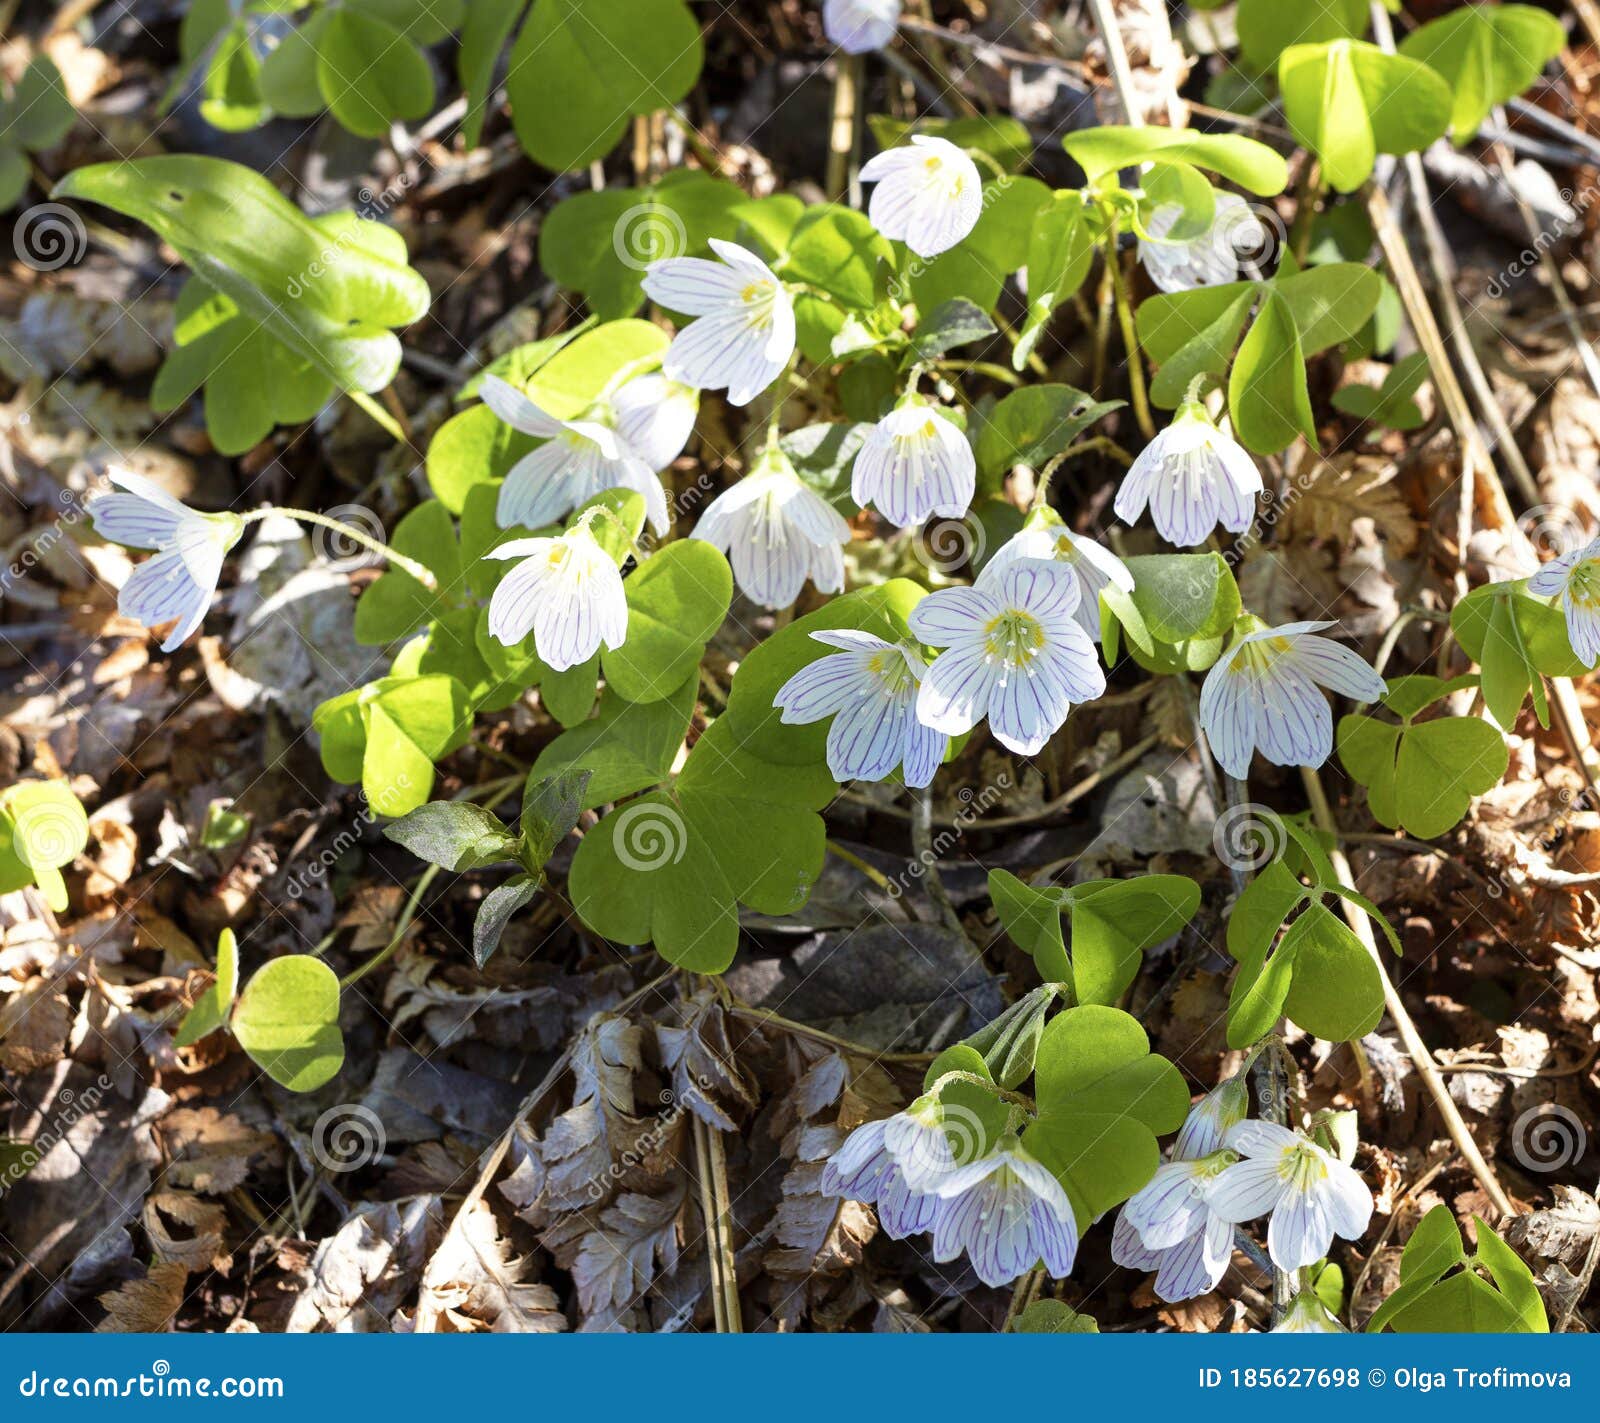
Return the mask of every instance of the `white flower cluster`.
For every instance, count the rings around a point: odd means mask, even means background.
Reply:
[[[1279,1268],[1292,1272],[1325,1256],[1335,1236],[1357,1239],[1367,1227],[1373,1205],[1370,1191],[1357,1173],[1308,1138],[1271,1123],[1244,1120],[1248,1100],[1242,1079],[1229,1079],[1192,1107],[1166,1162],[1150,1182],[1123,1205],[1114,1229],[1111,1254],[1124,1267],[1155,1272],[1156,1295],[1171,1303],[1206,1294],[1217,1286],[1232,1259],[1234,1228],[1239,1223],[1269,1215],[1268,1251]],[[1071,1273],[1081,1233],[1070,1200],[1053,1172],[1024,1149],[1015,1135],[1005,1135],[973,1159],[962,1159],[951,1142],[977,1135],[952,1131],[937,1100],[929,1094],[901,1113],[859,1126],[827,1163],[821,1183],[823,1192],[875,1205],[882,1230],[893,1240],[930,1232],[935,1260],[945,1263],[965,1251],[980,1279],[994,1287],[1008,1283],[1040,1263],[1056,1279]],[[1308,1293],[1279,1328],[1287,1330],[1339,1327]]]
[[[1008,1283],[1041,1261],[1055,1278],[1069,1274],[1077,1253],[1079,1230],[1071,1203],[1056,1176],[1008,1134],[974,1160],[958,1160],[936,1101],[922,1098],[907,1111],[859,1126],[827,1164],[821,1184],[823,1192],[876,1205],[881,1228],[893,1239],[931,1232],[934,1260],[948,1263],[965,1251],[977,1276],[990,1286]]]

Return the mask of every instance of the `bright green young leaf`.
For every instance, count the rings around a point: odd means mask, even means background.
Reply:
[[[261,87],[261,63],[252,44],[249,25],[240,19],[217,41],[205,74],[200,112],[209,124],[226,132],[244,132],[258,127],[270,117],[271,111],[264,99]]]
[[[332,10],[317,40],[317,83],[324,102],[341,125],[361,137],[382,138],[396,120],[419,120],[432,110],[435,93],[432,71],[426,55],[403,33],[382,19],[353,6]]]
[[[1049,1010],[1059,991],[1059,986],[1053,983],[1036,988],[1006,1008],[1002,1013],[964,1041],[983,1054],[985,1064],[990,1074],[999,1085],[1008,1089],[1015,1089],[1033,1072],[1038,1047]]]
[[[384,645],[409,634],[436,618],[459,595],[462,575],[456,531],[450,512],[440,501],[429,499],[406,514],[395,529],[389,543],[401,554],[417,560],[435,574],[440,588],[432,592],[403,568],[389,566],[363,593],[357,605],[354,630],[357,641],[367,645]]]
[[[1112,1007],[1089,1005],[1065,1009],[1047,1024],[1038,1049],[1034,1084],[1040,1116],[1024,1133],[1023,1145],[1059,1175],[1071,1199],[1081,1232],[1097,1217],[1140,1189],[1154,1173],[1160,1158],[1155,1135],[1178,1129],[1189,1109],[1189,1094],[1181,1074],[1170,1062],[1150,1052],[1147,1036],[1134,1018]]]
[[[1298,5],[1282,0],[1239,0],[1235,17],[1241,52],[1249,67],[1262,72],[1269,70],[1285,49],[1295,45],[1343,39],[1361,39],[1366,35],[1370,20],[1369,0],[1329,0],[1325,3]]]
[[[60,868],[70,865],[88,844],[88,822],[83,807],[64,781],[22,781],[0,792],[0,893],[7,893],[35,884],[52,910],[58,914],[66,911],[70,902]]]
[[[1315,443],[1316,429],[1308,392],[1304,352],[1296,323],[1284,298],[1276,290],[1268,290],[1258,315],[1240,347],[1232,369],[1229,386],[1229,410],[1240,442],[1257,453],[1270,453],[1286,448],[1299,435]]]
[[[1037,211],[1028,234],[1026,265],[1028,273],[1027,314],[1013,356],[1013,367],[1021,372],[1054,313],[1082,287],[1103,234],[1099,209],[1089,204],[1080,190],[1061,191]]]
[[[37,55],[20,77],[10,98],[0,99],[0,211],[12,207],[24,193],[30,177],[26,153],[47,151],[63,141],[76,119],[76,111],[67,96],[63,79],[54,61],[44,54]]]
[[[846,308],[863,311],[872,309],[877,299],[877,271],[879,263],[893,264],[893,248],[877,231],[864,213],[832,203],[809,207],[791,233],[786,261],[782,264],[781,273],[786,280],[811,285],[830,295]]]
[[[609,687],[628,701],[647,702],[670,696],[696,668],[708,642],[722,624],[732,598],[732,573],[722,552],[698,538],[673,542],[651,557],[624,582],[628,608],[628,636],[622,647],[604,649],[601,660]]]
[[[542,166],[559,172],[583,168],[612,149],[633,116],[675,107],[696,84],[705,55],[698,20],[684,0],[631,0],[624,6],[612,0],[535,0],[509,55],[506,82],[516,134],[524,150]]]
[[[725,717],[712,725],[696,744],[673,788],[620,805],[583,838],[574,860],[568,890],[584,923],[598,935],[624,945],[651,942],[667,961],[695,972],[720,973],[732,962],[738,939],[737,903],[765,914],[791,914],[804,903],[821,868],[826,830],[817,811],[831,800],[836,786],[824,767],[783,765],[762,761],[743,748]]]
[[[472,712],[465,689],[450,676],[434,675],[383,678],[323,703],[313,715],[313,727],[320,737],[323,767],[334,780],[349,783],[359,780],[374,812],[399,817],[425,803],[434,783],[434,762],[465,744],[470,733]]]
[[[1403,717],[1399,725],[1358,713],[1346,715],[1339,723],[1337,741],[1341,761],[1352,777],[1367,787],[1370,808],[1378,822],[1422,839],[1434,839],[1461,821],[1473,798],[1497,784],[1508,767],[1508,750],[1500,730],[1475,717],[1446,716],[1416,723],[1415,712],[1452,689],[1452,685],[1431,677],[1395,678],[1386,705]],[[1423,696],[1429,699],[1406,711]]]
[[[457,61],[458,78],[468,101],[468,108],[461,125],[462,145],[469,150],[479,146],[497,62],[511,33],[529,0],[471,0],[466,6]]]
[[[1366,1332],[1378,1332],[1387,1327],[1398,1333],[1548,1333],[1548,1317],[1532,1273],[1524,1261],[1480,1219],[1475,1218],[1478,1247],[1473,1255],[1466,1254],[1458,1225],[1449,1206],[1439,1205],[1430,1210],[1415,1229],[1402,1254],[1399,1283],[1366,1323]]]
[[[344,1062],[344,1045],[339,1023],[339,979],[325,963],[308,955],[291,955],[269,961],[250,980],[234,1005],[229,1024],[235,1039],[257,1065],[283,1087],[295,1092],[312,1092],[336,1076]]]
[[[174,1038],[174,1048],[188,1047],[226,1024],[236,996],[238,985],[238,956],[236,939],[232,928],[224,928],[219,935],[214,980],[210,987],[201,993],[185,1015]]]
[[[1333,1042],[1360,1039],[1376,1027],[1384,1011],[1383,985],[1379,969],[1363,943],[1343,919],[1321,903],[1312,903],[1293,921],[1280,942],[1276,955],[1290,960],[1290,981],[1283,1011],[1293,1022],[1317,1038]]]
[[[1493,583],[1475,589],[1457,603],[1451,614],[1451,626],[1464,651],[1481,667],[1483,698],[1493,718],[1504,729],[1511,729],[1531,688],[1540,725],[1548,727],[1548,706],[1542,678],[1580,676],[1588,670],[1571,649],[1562,612],[1527,590],[1526,581]]]
[[[1019,1333],[1068,1334],[1099,1333],[1098,1324],[1091,1316],[1074,1310],[1061,1301],[1047,1298],[1038,1300],[1024,1309],[1011,1320],[1008,1332]]]
[[[390,327],[409,325],[426,313],[430,296],[425,279],[407,264],[403,238],[392,229],[343,213],[314,220],[301,213],[264,176],[239,164],[195,155],[170,155],[76,169],[57,185],[53,195],[100,203],[146,224],[175,249],[199,279],[290,352],[345,390],[378,391],[388,384],[399,364],[400,344]]]
[[[1567,41],[1564,25],[1555,15],[1529,5],[1473,3],[1426,22],[1403,39],[1400,54],[1426,65],[1444,78],[1453,95],[1450,125],[1453,141],[1459,146],[1470,140],[1494,107],[1522,94],[1535,83],[1547,62],[1559,53]]]
[[[1282,51],[1277,70],[1286,116],[1296,138],[1320,158],[1324,178],[1337,192],[1352,192],[1370,178],[1378,153],[1401,154],[1421,150],[1443,135],[1449,125],[1454,98],[1447,82],[1425,65],[1358,40],[1340,39],[1329,42],[1295,45]]]
[[[1084,170],[1090,187],[1123,169],[1136,167],[1147,162],[1181,162],[1211,171],[1259,195],[1270,196],[1284,191],[1289,176],[1285,160],[1274,150],[1259,141],[1235,134],[1210,134],[1188,129],[1152,126],[1138,127],[1109,126],[1080,130],[1061,140],[1066,151]]]
[[[602,694],[596,716],[561,733],[541,751],[533,767],[534,776],[551,776],[578,769],[591,774],[583,799],[583,809],[592,809],[664,782],[687,731],[698,691],[698,674],[692,671],[681,685],[663,699],[631,703],[608,687]]]
[[[1429,369],[1426,355],[1415,353],[1394,364],[1386,375],[1381,387],[1377,388],[1361,384],[1342,386],[1333,393],[1332,402],[1337,409],[1356,418],[1373,424],[1404,431],[1417,429],[1425,422],[1422,410],[1412,397],[1427,377]]]

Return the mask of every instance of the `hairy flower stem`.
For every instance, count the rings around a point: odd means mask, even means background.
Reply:
[[[915,858],[923,867],[930,895],[943,923],[955,933],[965,939],[965,930],[939,873],[936,855],[932,843],[932,796],[931,787],[911,790],[913,813],[911,824],[911,837]]]
[[[1124,343],[1131,401],[1137,422],[1146,439],[1153,439],[1156,431],[1148,400],[1142,350],[1139,344],[1129,295],[1123,271],[1114,228],[1106,240],[1105,260],[1110,274],[1117,316]]]
[[[311,524],[326,528],[382,557],[394,566],[407,572],[430,591],[438,592],[438,584],[435,575],[425,565],[400,553],[385,543],[348,524],[317,512],[274,506],[268,506],[241,516],[245,523],[258,522],[274,514],[283,516],[304,524]]]

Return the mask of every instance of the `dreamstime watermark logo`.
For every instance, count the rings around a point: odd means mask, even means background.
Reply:
[[[316,524],[312,526],[311,541],[314,554],[336,572],[347,573],[378,564],[382,558],[376,551],[339,530]],[[362,505],[340,505],[326,512],[329,517],[380,543],[387,542],[386,529],[376,514]]]
[[[68,1086],[61,1089],[51,1103],[46,1123],[30,1142],[25,1143],[0,1172],[0,1196],[23,1179],[56,1145],[66,1138],[72,1127],[86,1116],[93,1114],[113,1085],[109,1076],[102,1074],[89,1086],[80,1091]]]
[[[982,1120],[975,1111],[958,1103],[940,1102],[938,1122],[925,1122],[903,1115],[894,1119],[889,1131],[894,1135],[890,1151],[907,1181],[919,1181],[942,1175],[952,1168],[972,1162],[983,1154],[988,1144],[988,1136]]]
[[[1593,205],[1597,190],[1592,184],[1577,192],[1568,187],[1562,187],[1556,195],[1565,209],[1552,224],[1541,229],[1530,245],[1524,249],[1486,284],[1485,290],[1490,299],[1498,300],[1508,292],[1509,285],[1539,265],[1542,259],[1552,246],[1581,227],[1589,208]]]
[[[1518,527],[1541,558],[1557,558],[1575,552],[1588,544],[1592,539],[1578,514],[1569,507],[1558,505],[1537,505],[1527,510],[1517,520]]]
[[[74,858],[82,842],[82,811],[53,802],[44,802],[28,806],[15,819],[14,842],[23,852],[21,858],[29,865],[62,865]]]
[[[64,487],[57,492],[57,501],[64,507],[60,518],[29,538],[26,546],[0,575],[0,596],[4,596],[17,583],[31,572],[55,546],[67,539],[71,530],[88,515],[77,491]]]
[[[1231,870],[1254,873],[1281,856],[1287,844],[1287,834],[1280,816],[1264,806],[1251,801],[1226,808],[1215,822],[1212,839],[1215,854]]]
[[[87,247],[87,233],[83,221],[73,209],[62,204],[48,202],[29,207],[20,214],[13,227],[13,241],[18,260],[37,272],[52,272],[81,261]]]
[[[688,235],[683,219],[673,210],[657,204],[639,204],[628,209],[620,215],[613,228],[612,243],[615,255],[624,266],[635,271],[644,271],[654,262],[681,257],[688,251]]]
[[[659,1117],[601,1172],[590,1179],[585,1188],[592,1202],[599,1203],[632,1170],[645,1166],[669,1144],[672,1133],[686,1111],[693,1110],[696,1102],[706,1103],[710,1114],[718,1120],[726,1120],[711,1102],[709,1095],[715,1084],[707,1076],[698,1076],[693,1086],[681,1094],[668,1086],[659,1092],[659,1104],[669,1109]]]
[[[903,871],[888,880],[886,889],[891,898],[898,900],[914,882],[918,881],[963,838],[968,828],[994,805],[1012,785],[1011,777],[1003,771],[979,791],[963,786],[956,794],[961,807],[951,819],[950,824],[933,836],[927,849],[911,860]]]
[[[409,173],[401,172],[380,190],[375,190],[368,185],[363,185],[356,194],[360,215],[369,219],[377,219],[389,212],[402,198],[413,184]]]
[[[385,1127],[375,1112],[361,1104],[346,1103],[330,1107],[318,1117],[312,1132],[312,1153],[318,1164],[328,1171],[341,1174],[353,1172],[371,1164],[383,1155],[387,1144]]]
[[[1525,1169],[1544,1174],[1556,1172],[1576,1163],[1587,1151],[1587,1133],[1579,1117],[1567,1107],[1554,1103],[1546,1103],[1526,1110],[1517,1117],[1512,1126],[1511,1143],[1514,1157]]]
[[[366,828],[373,824],[377,816],[362,791],[363,809],[332,840],[285,880],[284,891],[292,900],[300,900],[311,886],[324,880],[350,849],[359,843]],[[410,788],[411,778],[407,773],[401,772],[386,783],[386,788],[394,793]]]
[[[613,842],[618,859],[627,869],[646,873],[681,862],[687,850],[687,829],[682,816],[672,807],[657,802],[645,801],[629,805],[618,813]]]
[[[946,577],[953,577],[966,567],[981,560],[987,548],[987,537],[981,523],[969,517],[958,519],[943,518],[930,521],[919,534],[911,535],[911,547],[915,556],[930,572]]]

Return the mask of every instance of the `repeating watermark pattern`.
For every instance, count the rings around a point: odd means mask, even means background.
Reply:
[[[0,575],[0,597],[4,596],[33,570],[49,554],[50,550],[69,538],[71,530],[88,516],[82,496],[76,491],[64,487],[57,492],[57,501],[64,507],[60,517],[39,532],[29,536],[26,546]]]
[[[612,243],[615,255],[624,267],[643,273],[653,262],[682,257],[689,247],[687,230],[683,219],[672,209],[656,204],[641,204],[629,208],[620,215],[613,228]]]
[[[961,807],[952,817],[950,824],[933,836],[927,849],[912,859],[900,873],[888,879],[886,889],[891,898],[898,900],[959,842],[974,822],[996,804],[1013,783],[1009,774],[1002,772],[979,791],[963,786],[956,794]]]
[[[329,274],[347,251],[353,250],[361,254],[362,231],[343,227],[336,230],[329,241],[301,271],[290,278],[285,288],[286,295],[296,301],[305,294],[307,288]],[[362,217],[378,218],[399,202],[411,185],[410,176],[401,173],[379,192],[363,185],[357,195]]]
[[[337,530],[317,524],[312,526],[310,537],[315,556],[326,563],[333,572],[346,573],[377,565],[381,560],[381,555]],[[328,516],[381,543],[387,543],[386,527],[373,511],[363,506],[348,503],[328,510]]]
[[[379,191],[365,184],[357,192],[357,206],[361,216],[374,220],[382,218],[402,199],[412,186],[413,180],[409,173],[400,172]]]
[[[681,862],[687,850],[687,828],[681,815],[672,807],[656,802],[635,802],[618,813],[613,842],[619,861],[630,870],[647,873]]]
[[[21,1151],[0,1173],[0,1196],[23,1179],[57,1144],[64,1140],[75,1125],[86,1116],[93,1114],[113,1084],[109,1076],[102,1074],[91,1085],[80,1092],[70,1087],[62,1088],[51,1104],[46,1123],[30,1142],[24,1144]]]
[[[312,1153],[318,1164],[328,1171],[341,1174],[353,1172],[371,1164],[382,1156],[387,1146],[386,1130],[375,1112],[361,1104],[343,1103],[329,1108],[319,1116],[312,1131]]]
[[[1214,851],[1226,867],[1244,873],[1257,872],[1279,857],[1286,847],[1287,837],[1281,818],[1267,807],[1253,802],[1245,802],[1225,809],[1215,822],[1212,839]]]
[[[1526,1110],[1517,1117],[1512,1126],[1511,1141],[1513,1156],[1527,1170],[1544,1174],[1556,1172],[1574,1164],[1584,1156],[1588,1142],[1586,1129],[1577,1114],[1561,1104],[1547,1103]]]
[[[698,1076],[689,1091],[679,1093],[669,1086],[660,1091],[658,1101],[668,1110],[659,1117],[601,1172],[590,1179],[585,1188],[592,1203],[604,1200],[630,1171],[644,1166],[667,1146],[684,1113],[693,1109],[696,1102],[706,1103],[714,1115],[719,1115],[707,1095],[715,1085],[708,1077]]]
[[[1486,293],[1491,299],[1498,300],[1506,294],[1511,284],[1538,266],[1544,256],[1556,243],[1580,230],[1599,190],[1594,185],[1587,185],[1579,193],[1568,187],[1560,188],[1558,196],[1565,209],[1550,226],[1541,228],[1537,236],[1509,263],[1489,280],[1485,288]]]
[[[378,819],[378,813],[372,809],[363,789],[360,793],[363,808],[330,842],[287,877],[284,883],[284,893],[297,902],[313,886],[322,882],[349,851],[361,841],[365,831]],[[403,791],[411,786],[411,777],[402,771],[387,784],[393,791]]]
[[[929,522],[920,533],[912,535],[911,546],[916,558],[931,572],[947,578],[953,577],[969,565],[975,565],[982,560],[987,548],[987,538],[981,522],[967,517],[959,519],[936,519]]]
[[[1554,505],[1536,505],[1524,512],[1517,520],[1518,526],[1540,558],[1555,558],[1574,552],[1589,543],[1591,538],[1578,514],[1569,507]]]
[[[53,272],[81,261],[87,249],[87,233],[83,221],[73,209],[62,204],[48,202],[31,206],[22,212],[13,226],[13,243],[18,260],[37,272]]]
[[[1278,255],[1288,244],[1288,230],[1277,210],[1264,202],[1228,206],[1219,210],[1211,235],[1211,241],[1224,256],[1233,258],[1243,267],[1263,272],[1276,265]]]

